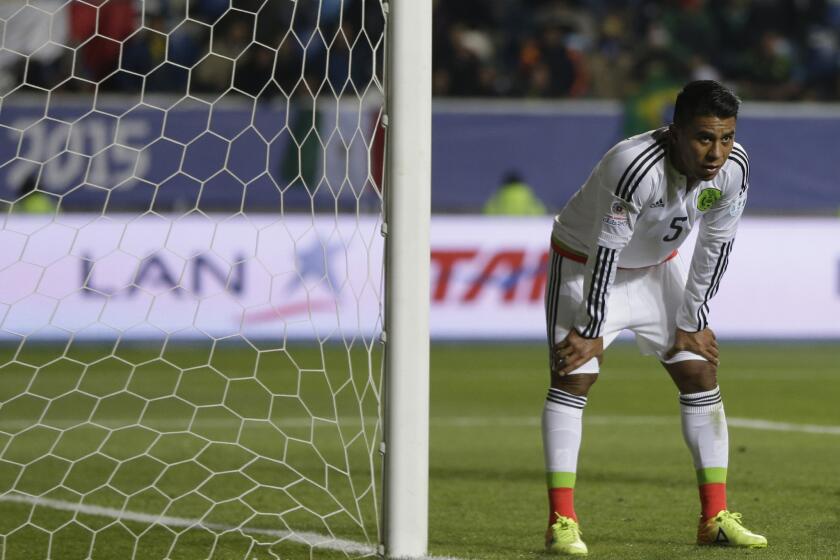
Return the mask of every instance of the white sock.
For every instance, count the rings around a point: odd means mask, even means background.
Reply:
[[[542,419],[542,430],[546,472],[551,473],[575,473],[582,434],[582,417],[583,409],[587,401],[587,397],[574,395],[558,389],[550,388],[546,399]]]
[[[680,394],[680,403],[683,437],[692,455],[695,469],[714,467],[727,468],[729,445],[727,424],[719,386],[712,390],[698,393]]]

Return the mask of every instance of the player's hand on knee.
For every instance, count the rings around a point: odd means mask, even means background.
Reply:
[[[680,351],[687,351],[700,355],[715,366],[719,366],[719,349],[715,335],[712,330],[708,328],[695,332],[685,331],[678,328],[675,335],[675,344],[665,353],[665,359],[668,360],[672,358]]]
[[[558,375],[563,376],[582,366],[594,357],[599,357],[603,352],[603,339],[600,337],[592,339],[584,338],[572,329],[565,339],[553,346],[551,357],[552,357],[551,364],[552,371]]]

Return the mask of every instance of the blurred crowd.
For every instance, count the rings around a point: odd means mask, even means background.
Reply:
[[[626,98],[646,88],[663,88],[692,79],[720,79],[735,87],[743,98],[769,100],[835,100],[840,98],[840,0],[462,0],[454,1],[435,0],[435,94],[442,96],[475,96]]]
[[[840,0],[434,0],[434,91],[437,96],[572,98],[628,98],[647,88],[664,88],[695,78],[717,78],[730,83],[744,98],[772,100],[832,100],[840,98]],[[231,90],[257,98],[320,92],[357,94],[378,83],[383,59],[381,35],[384,23],[380,0],[75,0],[40,0],[37,9],[21,0],[2,0],[0,18],[6,21],[4,47],[0,55],[0,96],[21,84],[65,91],[175,92],[215,95]]]
[[[377,73],[381,68],[384,20],[380,0],[142,0],[71,0],[41,0],[37,11],[22,0],[3,0],[0,4],[0,18],[7,20],[6,40],[0,55],[0,96],[20,84],[59,91],[91,91],[137,93],[186,93],[211,98],[227,92],[261,98],[331,93],[336,96],[350,92],[356,94],[376,85]]]

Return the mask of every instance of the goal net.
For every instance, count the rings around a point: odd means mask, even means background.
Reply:
[[[318,558],[374,556],[380,541],[380,403],[383,363],[382,135],[384,11],[380,0],[5,0],[0,7],[0,405],[0,558]]]

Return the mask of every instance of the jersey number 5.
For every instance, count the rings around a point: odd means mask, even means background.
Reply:
[[[671,221],[670,228],[674,231],[669,235],[663,237],[663,241],[672,242],[678,239],[683,231],[681,223],[687,221],[687,217],[676,217]]]

